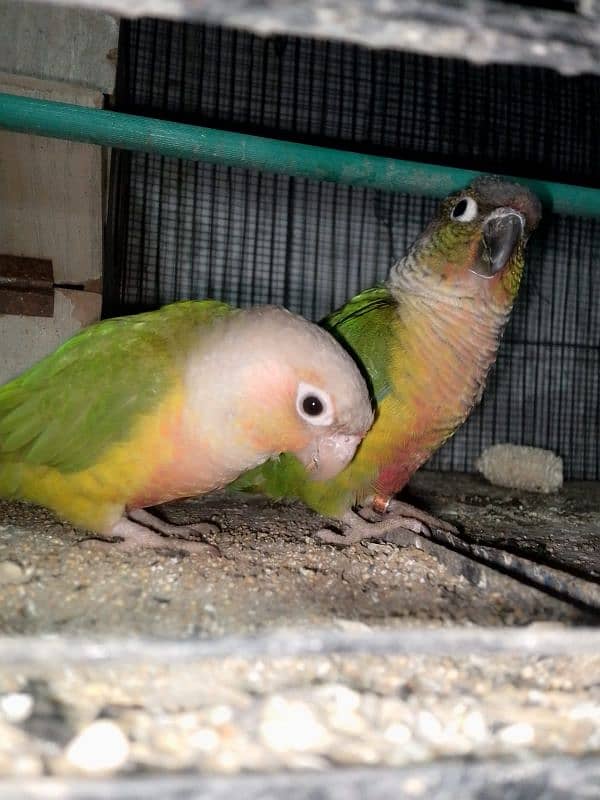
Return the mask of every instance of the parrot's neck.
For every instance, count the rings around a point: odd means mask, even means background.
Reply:
[[[435,292],[427,286],[427,275],[422,279],[418,271],[410,269],[394,275],[388,287],[398,304],[399,328],[398,368],[390,370],[394,394],[411,419],[411,425],[398,421],[410,433],[405,438],[401,433],[396,440],[409,472],[405,480],[461,425],[481,396],[489,369],[495,360],[503,329],[511,308],[498,308],[487,296],[465,297],[443,293],[437,285]]]
[[[499,304],[483,282],[481,287],[460,291],[451,286],[446,289],[433,272],[426,269],[409,256],[404,260],[403,267],[393,271],[387,287],[398,304],[401,320],[412,323],[407,328],[409,335],[417,318],[421,325],[416,325],[415,335],[420,338],[425,333],[434,343],[442,361],[449,357],[458,364],[472,368],[473,373],[480,373],[482,369],[486,371],[494,360],[503,331],[510,315],[511,307],[508,303]]]

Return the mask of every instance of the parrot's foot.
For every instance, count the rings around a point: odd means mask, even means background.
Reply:
[[[215,545],[202,541],[181,538],[182,534],[188,535],[212,533],[219,530],[217,526],[209,523],[200,523],[188,526],[170,524],[156,517],[143,509],[136,509],[129,512],[114,524],[110,532],[111,536],[119,537],[122,541],[118,542],[107,542],[99,540],[104,545],[113,549],[128,551],[144,548],[169,549],[204,555],[221,555],[220,550]]]
[[[383,504],[377,502],[378,498],[374,499],[372,506],[362,506],[357,512],[363,519],[372,524],[381,524],[383,514],[386,522],[390,515],[404,527],[416,533],[426,534],[432,529],[442,530],[455,535],[461,534],[456,527],[450,523],[434,516],[405,502],[394,499],[389,499]]]
[[[316,535],[321,542],[346,546],[365,540],[384,540],[388,537],[393,543],[403,546],[414,545],[416,536],[430,537],[432,529],[439,529],[457,535],[458,531],[454,526],[408,504],[400,501],[392,500],[387,504],[385,517],[371,507],[360,508],[357,512],[349,511],[342,517],[341,524],[343,532],[339,533],[327,528],[320,529]]]
[[[201,522],[190,525],[180,525],[169,523],[152,514],[144,509],[132,509],[127,512],[127,519],[137,524],[149,533],[154,535],[160,544],[148,545],[155,547],[159,546],[164,547],[172,546],[191,553],[204,553],[208,550],[217,555],[222,555],[217,546],[204,541],[186,537],[203,536],[220,532],[219,527],[213,523]]]
[[[369,521],[354,511],[348,511],[342,518],[339,524],[343,531],[341,534],[328,528],[323,528],[317,531],[315,535],[321,542],[344,546],[348,546],[365,540],[380,539],[384,538],[386,534],[392,531],[397,535],[395,539],[399,545],[398,536],[405,532],[407,538],[406,545],[411,543],[410,539],[411,531],[404,526],[396,519],[383,519],[379,516],[379,521]]]

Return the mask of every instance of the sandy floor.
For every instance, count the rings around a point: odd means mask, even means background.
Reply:
[[[255,792],[288,769],[349,776],[341,767],[378,767],[382,781],[387,768],[415,769],[427,763],[443,788],[445,771],[462,762],[468,777],[489,759],[511,759],[512,769],[527,764],[545,787],[550,774],[565,777],[567,767],[539,765],[535,758],[589,757],[600,752],[600,634],[598,609],[568,600],[580,591],[592,598],[600,583],[600,488],[594,484],[571,485],[550,498],[493,488],[475,477],[420,474],[411,486],[412,500],[460,526],[464,543],[506,565],[499,570],[416,536],[409,546],[372,542],[341,548],[319,543],[312,536],[324,521],[298,504],[276,505],[259,498],[214,496],[162,508],[162,513],[172,522],[214,521],[222,531],[214,537],[222,556],[183,555],[166,541],[165,549],[127,552],[104,546],[38,508],[24,504],[0,504],[0,728],[0,796],[15,797],[180,797],[143,775],[198,772],[221,777],[213,796],[249,796],[250,784],[235,787],[226,776],[262,775]],[[534,567],[534,583],[566,588],[562,598],[510,576],[511,560]],[[140,785],[87,783],[80,789],[68,782],[80,775],[93,778],[139,775]],[[570,773],[588,785],[597,780],[588,760],[571,762]],[[272,632],[296,630],[294,651],[273,645]],[[504,769],[492,769],[481,780],[503,781]],[[181,794],[195,796],[194,778]],[[416,779],[410,772],[406,785],[414,789]]]
[[[380,626],[463,623],[490,625],[519,625],[542,620],[558,620],[570,623],[593,621],[594,615],[439,547],[431,551],[372,542],[342,548],[321,544],[310,536],[324,521],[299,504],[272,504],[260,498],[214,496],[163,507],[163,514],[176,523],[212,520],[223,531],[214,538],[222,553],[221,557],[182,554],[168,548],[130,553],[102,546],[37,507],[21,504],[0,504],[0,585],[2,590],[0,633],[133,633],[180,637],[252,631],[282,625],[320,625],[342,618]],[[453,522],[458,522],[474,540],[530,555],[534,550],[555,566],[600,576],[599,554],[596,544],[600,537],[599,489],[594,485],[572,487],[558,497],[527,495],[492,488],[475,478],[422,474],[413,485],[415,501]]]

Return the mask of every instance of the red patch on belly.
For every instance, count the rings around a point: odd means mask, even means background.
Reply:
[[[428,457],[428,453],[418,452],[408,452],[404,449],[395,452],[389,463],[382,468],[377,477],[375,483],[376,492],[386,497],[391,497],[400,491],[408,482],[414,473]]]

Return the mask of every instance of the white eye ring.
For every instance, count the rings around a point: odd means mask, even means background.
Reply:
[[[330,396],[324,391],[308,383],[301,382],[298,387],[296,398],[296,408],[297,412],[302,419],[312,425],[319,426],[324,426],[332,424],[334,418],[333,405]]]
[[[478,207],[476,201],[472,198],[467,196],[458,200],[451,212],[451,218],[459,222],[464,223],[473,221],[476,217],[478,213]]]

